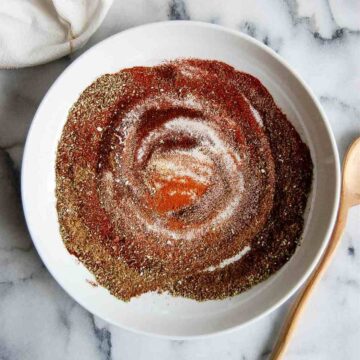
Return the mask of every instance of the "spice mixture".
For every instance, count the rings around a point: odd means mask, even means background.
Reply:
[[[56,169],[57,208],[62,237],[69,252],[77,257],[113,295],[125,300],[149,291],[165,292],[200,300],[225,298],[239,293],[267,278],[285,264],[293,254],[299,242],[303,228],[303,216],[312,180],[312,163],[309,150],[260,81],[221,62],[192,59],[182,59],[151,67],[134,67],[100,77],[84,91],[71,109],[58,146]]]

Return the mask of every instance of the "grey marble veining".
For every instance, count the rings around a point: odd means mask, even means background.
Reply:
[[[335,135],[341,158],[352,140],[360,135],[360,1],[323,0],[315,1],[297,0],[268,1],[208,0],[115,0],[113,6],[101,27],[82,50],[72,55],[49,64],[27,69],[0,71],[0,311],[0,359],[9,360],[26,359],[130,359],[175,359],[209,359],[240,360],[267,359],[289,303],[262,319],[231,333],[202,340],[174,341],[134,334],[110,325],[90,314],[74,302],[55,282],[44,267],[33,246],[22,215],[19,187],[19,173],[25,138],[35,112],[47,90],[60,73],[79,55],[94,44],[115,33],[140,24],[170,19],[188,19],[216,23],[240,30],[261,41],[287,60],[313,89],[325,109]],[[312,359],[320,360],[340,359],[355,360],[360,358],[360,208],[353,208],[350,213],[349,222],[340,248],[333,263],[314,295],[296,333],[286,358],[291,360]]]

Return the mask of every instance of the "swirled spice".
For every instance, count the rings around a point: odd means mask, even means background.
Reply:
[[[254,77],[221,62],[192,59],[182,59],[151,67],[134,67],[100,77],[82,93],[71,109],[58,146],[56,166],[56,185],[57,209],[62,237],[69,252],[74,255],[95,275],[97,282],[119,298],[126,300],[149,291],[166,292],[199,300],[218,299],[237,294],[262,281],[279,269],[290,259],[300,240],[304,222],[303,217],[312,180],[312,163],[309,150],[264,86]]]

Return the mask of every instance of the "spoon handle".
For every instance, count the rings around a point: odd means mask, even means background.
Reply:
[[[331,238],[324,254],[318,266],[311,276],[303,291],[295,301],[285,321],[271,356],[271,360],[282,360],[293,334],[307,303],[309,298],[331,261],[339,243],[345,227],[346,223],[349,205],[341,195],[340,205],[336,222]]]

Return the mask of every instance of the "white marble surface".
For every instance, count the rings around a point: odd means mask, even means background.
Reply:
[[[346,148],[360,133],[360,0],[245,1],[228,0],[115,0],[113,7],[101,27],[84,49],[71,56],[46,65],[25,69],[0,72],[0,325],[0,360],[68,359],[144,359],[148,360],[171,359],[177,360],[190,359],[267,359],[289,303],[267,317],[232,333],[202,340],[174,341],[137,335],[109,325],[94,317],[74,302],[55,282],[44,267],[31,242],[23,219],[19,194],[19,173],[24,142],[35,111],[46,91],[60,73],[85,49],[114,33],[139,24],[169,19],[190,19],[216,23],[246,32],[274,49],[298,71],[318,96],[328,116],[342,157]],[[313,297],[303,318],[286,357],[291,360],[310,359],[339,359],[356,360],[360,357],[360,209],[355,207],[351,212],[346,232],[336,258]]]

